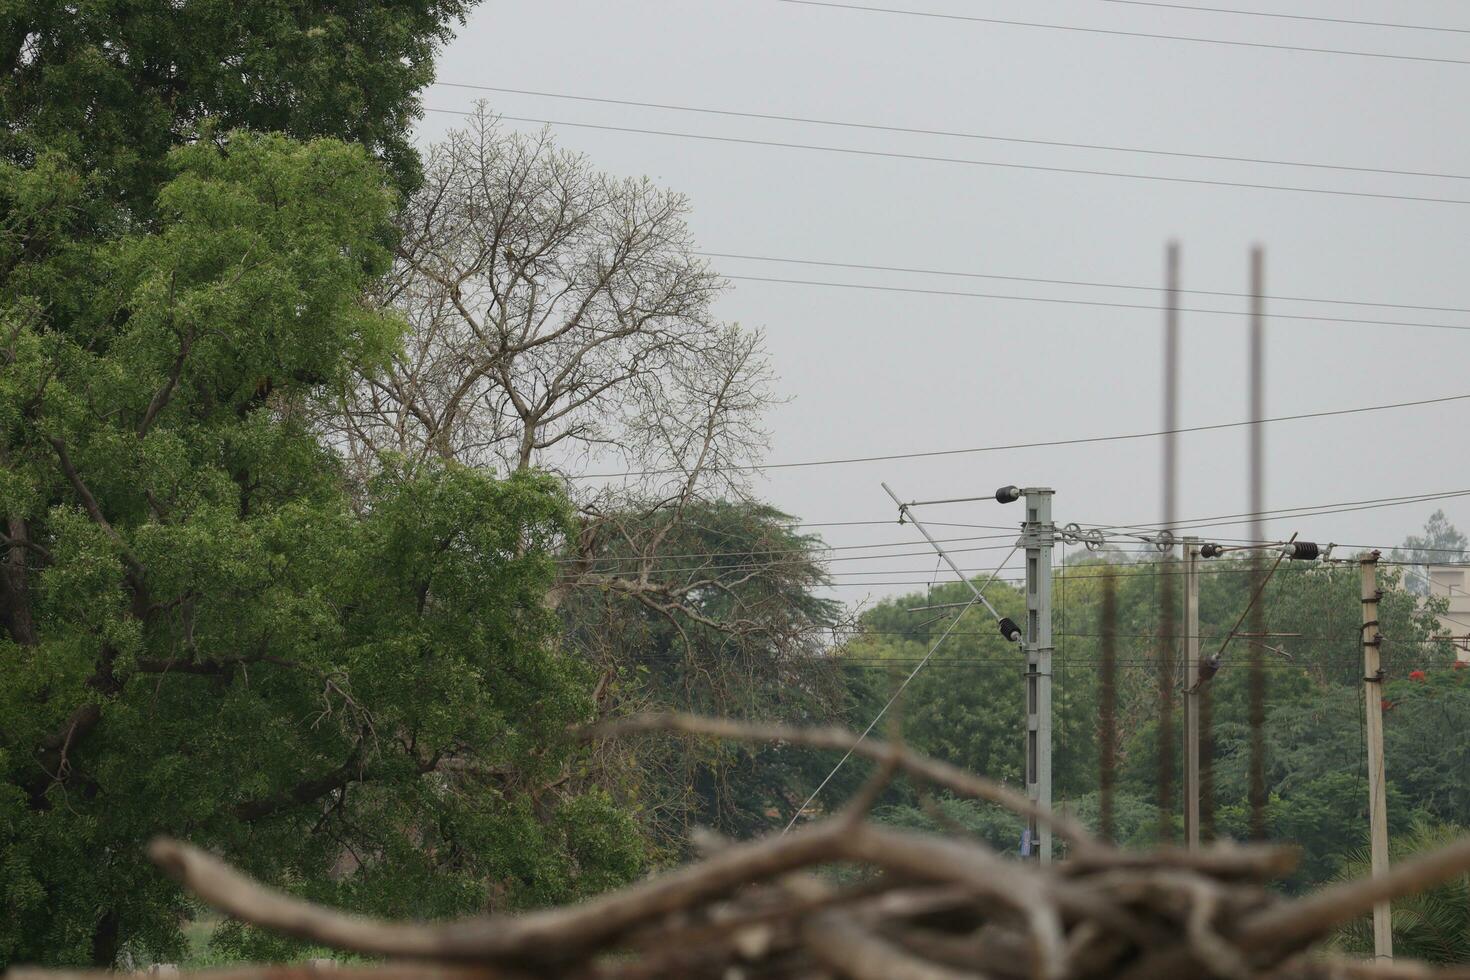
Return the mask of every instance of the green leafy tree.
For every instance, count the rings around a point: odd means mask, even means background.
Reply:
[[[951,625],[952,629],[929,663],[913,679],[890,711],[899,736],[914,749],[1014,787],[1024,784],[1025,660],[1018,647],[1002,638],[989,614],[976,604],[954,621],[958,610],[914,608],[967,602],[972,595],[965,586],[953,582],[916,595],[881,602],[860,619],[861,632],[842,648],[840,656],[855,696],[849,712],[851,723],[861,731]],[[1095,672],[1064,670],[1059,656],[1054,674],[1055,783],[1058,804],[1095,788],[1095,750]],[[1024,622],[1024,596],[1009,583],[994,582],[985,591],[1002,615]],[[895,802],[917,803],[905,790],[889,797]]]
[[[67,193],[78,191],[91,202],[72,214],[99,232],[114,229],[119,209],[135,221],[149,215],[158,187],[170,177],[169,153],[208,120],[220,132],[237,128],[288,133],[298,137],[331,136],[362,146],[385,163],[403,190],[416,181],[418,162],[407,131],[419,108],[417,92],[433,78],[433,55],[470,8],[473,0],[409,0],[391,3],[347,0],[119,4],[95,3],[58,4],[36,0],[14,0],[0,7],[0,110],[8,122],[0,136],[0,157],[16,168],[69,174]]]
[[[1286,564],[1279,569],[1263,596],[1268,625],[1266,726],[1267,823],[1272,837],[1301,844],[1304,862],[1285,886],[1297,891],[1330,879],[1367,830],[1357,567]],[[1156,837],[1158,575],[1170,571],[1160,564],[1092,558],[1056,570],[1054,582],[1054,698],[1056,798],[1086,821],[1095,821],[1098,807],[1098,672],[1103,642],[1098,599],[1106,577],[1116,586],[1117,614],[1112,630],[1118,673],[1118,766],[1113,806],[1119,839],[1129,844],[1150,845]],[[1434,640],[1434,610],[1400,587],[1397,575],[1387,570],[1380,612],[1384,641],[1386,720],[1391,833],[1404,834],[1416,809],[1446,821],[1465,811],[1466,759],[1454,733],[1470,723],[1470,670],[1456,670],[1448,643]],[[958,627],[896,707],[909,743],[991,778],[1020,781],[1022,672],[1016,652],[991,635],[992,625],[982,616]],[[881,604],[861,619],[866,632],[843,647],[844,661],[854,668],[848,680],[859,700],[852,719],[861,727],[948,623],[912,606],[965,600],[961,587],[946,586],[930,596],[909,596]],[[1252,638],[1236,637],[1224,646],[1223,666],[1212,681],[1216,831],[1226,837],[1248,837],[1248,663]],[[1237,560],[1218,560],[1204,565],[1201,604],[1205,654],[1217,652],[1251,596],[1249,568]],[[896,820],[929,820],[918,799],[898,789],[884,801]],[[1002,611],[1016,617],[1021,597],[999,583],[989,589]],[[983,821],[970,828],[1005,850],[1016,844],[992,823]],[[893,666],[874,677],[872,664]]]
[[[1385,765],[1389,780],[1411,800],[1414,806],[1440,822],[1455,823],[1470,811],[1470,749],[1458,735],[1470,721],[1470,670],[1458,665],[1448,650],[1424,657],[1416,669],[1388,684],[1384,693],[1388,708],[1385,714]]]
[[[790,517],[760,503],[695,501],[674,516],[660,507],[609,515],[583,532],[610,534],[609,542],[587,545],[600,556],[581,572],[583,582],[604,582],[602,589],[586,585],[568,591],[560,606],[571,644],[599,669],[598,711],[605,716],[651,710],[678,710],[725,717],[804,724],[827,724],[842,708],[845,696],[837,663],[824,654],[824,642],[840,616],[838,603],[815,595],[826,579],[815,537],[793,530]],[[653,846],[669,856],[683,852],[693,826],[711,827],[732,836],[749,836],[784,825],[833,763],[828,754],[785,746],[742,745],[725,741],[650,738],[601,746],[602,777],[640,811]],[[657,553],[646,550],[649,525],[665,527]],[[642,574],[652,586],[646,591],[624,589],[621,584]],[[839,795],[850,785],[847,773],[833,790]]]
[[[386,460],[354,494],[314,427],[323,397],[384,366],[402,341],[402,322],[367,299],[390,263],[395,208],[418,178],[405,130],[437,46],[464,3],[257,4],[71,5],[12,3],[0,10],[0,344],[0,927],[0,961],[114,964],[122,951],[145,959],[178,953],[183,897],[142,859],[142,843],[165,832],[223,851],[259,876],[332,903],[412,917],[549,903],[603,888],[639,873],[644,856],[626,814],[587,780],[562,731],[590,715],[592,676],[554,642],[559,623],[545,601],[571,521],[560,487],[531,471],[501,481],[442,460]],[[240,952],[259,948],[257,938],[238,930],[220,938]]]
[[[14,333],[3,383],[9,568],[0,702],[6,911],[0,953],[6,959],[110,964],[124,945],[144,956],[177,950],[180,894],[142,862],[141,843],[161,831],[227,850],[257,874],[345,904],[420,915],[554,901],[628,877],[641,865],[624,817],[598,794],[567,793],[568,756],[559,733],[588,714],[588,677],[550,643],[556,623],[543,601],[556,571],[548,555],[569,532],[568,507],[552,482],[528,473],[503,482],[451,465],[385,468],[373,483],[365,516],[353,511],[334,462],[305,423],[313,393],[384,355],[399,326],[361,301],[366,283],[386,266],[381,239],[393,199],[375,163],[344,143],[241,134],[176,150],[154,230],[122,236],[93,252],[96,287],[67,330],[31,326]]]

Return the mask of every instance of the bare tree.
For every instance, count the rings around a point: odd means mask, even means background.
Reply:
[[[341,399],[334,421],[335,437],[362,476],[388,451],[418,460],[440,457],[508,472],[534,466],[564,475],[588,522],[572,554],[583,561],[565,583],[594,584],[651,602],[672,603],[708,582],[658,583],[625,552],[654,556],[692,501],[742,492],[739,466],[765,447],[760,415],[771,399],[769,367],[760,334],[716,321],[710,307],[724,284],[693,251],[685,198],[642,180],[615,179],[596,170],[585,157],[558,149],[545,131],[533,137],[507,133],[481,107],[464,130],[454,131],[429,153],[424,184],[402,211],[397,262],[380,299],[406,316],[410,326],[404,348],[386,373],[365,377]],[[594,564],[600,549],[613,538],[624,551],[612,573]],[[625,475],[603,480],[570,480],[590,464]]]
[[[343,400],[341,420],[355,459],[366,464],[386,450],[418,459],[434,455],[509,471],[535,466],[564,473],[595,458],[617,469],[664,471],[665,483],[694,483],[761,445],[758,417],[768,395],[768,373],[759,335],[717,322],[709,308],[724,284],[694,253],[683,197],[642,180],[618,180],[597,171],[585,157],[558,149],[546,132],[531,137],[503,132],[483,108],[430,152],[424,185],[403,210],[398,261],[381,298],[402,312],[411,325],[405,349],[386,374],[367,378]]]
[[[508,473],[533,467],[561,474],[582,517],[552,597],[568,621],[567,635],[603,673],[596,690],[600,712],[664,705],[744,713],[758,684],[771,688],[774,712],[797,695],[833,687],[814,678],[823,627],[836,619],[836,604],[811,597],[810,589],[825,582],[814,539],[791,530],[788,518],[749,499],[742,468],[766,448],[760,416],[772,399],[772,378],[761,334],[718,321],[711,309],[725,284],[694,251],[685,198],[643,180],[616,179],[597,171],[585,157],[558,149],[545,131],[532,137],[505,132],[483,109],[428,153],[424,184],[402,209],[397,261],[379,300],[401,312],[410,326],[402,351],[384,373],[363,377],[343,395],[329,424],[332,439],[364,479],[388,452],[417,461],[447,459]],[[641,762],[684,771],[668,784],[688,787],[689,759]],[[659,678],[642,686],[612,681],[633,671]]]

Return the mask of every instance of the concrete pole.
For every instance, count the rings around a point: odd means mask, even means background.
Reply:
[[[1184,615],[1184,741],[1183,754],[1185,843],[1188,849],[1198,849],[1200,842],[1201,787],[1200,781],[1201,735],[1199,704],[1200,648],[1199,601],[1200,577],[1199,572],[1200,539],[1186,536],[1183,540],[1185,600]]]
[[[1382,711],[1383,672],[1380,666],[1380,633],[1378,623],[1378,606],[1381,595],[1376,584],[1376,570],[1380,552],[1372,551],[1360,559],[1362,618],[1362,640],[1364,672],[1371,844],[1371,875],[1375,878],[1388,874],[1389,863]],[[1373,907],[1373,924],[1375,959],[1391,962],[1393,958],[1390,903],[1382,902]]]
[[[1052,520],[1052,490],[1048,488],[1026,488],[1024,494],[1026,513],[1022,538],[1026,553],[1026,586],[1027,621],[1024,632],[1027,672],[1026,786],[1028,797],[1049,811],[1052,806],[1052,585],[1051,572],[1055,530]],[[1052,861],[1051,828],[1031,818],[1028,823],[1028,841],[1033,855],[1045,866]]]

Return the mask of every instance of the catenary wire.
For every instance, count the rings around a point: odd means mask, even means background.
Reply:
[[[790,548],[750,551],[734,550],[647,556],[640,555],[612,556],[587,560],[594,561],[658,561],[741,555],[753,556],[768,555],[811,555],[822,552],[862,550],[880,548],[913,546],[914,541],[890,541],[877,543],[835,546],[831,545],[814,545],[809,548]],[[1012,536],[1019,531],[1012,531],[1008,534],[973,535],[937,539],[944,543],[990,540]],[[582,563],[584,558],[561,558],[556,560],[561,563]],[[889,521],[884,523],[891,525],[897,522]]]
[[[703,565],[672,569],[656,569],[661,573],[666,574],[679,571],[704,571],[719,568],[752,568],[767,565],[790,564],[820,564],[835,561],[853,560],[848,558],[824,558],[803,549],[783,549],[763,552],[724,551],[646,556],[612,556],[588,559],[556,559],[560,562],[596,564],[602,562],[645,562],[652,565],[660,561],[680,559],[717,558],[760,555],[773,556],[792,555],[788,563],[778,557],[759,563],[752,561],[720,566]],[[1377,500],[1357,502],[1364,505],[1345,508],[1346,512],[1431,501],[1468,494],[1469,490],[1425,495],[1414,495],[1402,498],[1381,498]],[[1267,516],[1276,515],[1307,517],[1326,516],[1340,511],[1330,508],[1336,505],[1316,505],[1265,511],[1260,513]],[[1277,545],[1285,543],[1277,539],[1261,540],[1210,535],[1214,541],[1235,545]],[[1398,546],[1389,545],[1336,542],[1336,547],[1348,549],[1394,551]],[[1019,534],[1018,530],[1002,534],[938,539],[943,542],[1002,539]],[[845,546],[841,548],[819,549],[813,551],[830,550],[861,549],[904,545],[909,542],[894,542],[882,544]],[[1104,544],[1137,544],[1136,538],[1126,533],[1120,536],[1104,537]],[[1222,525],[1207,523],[1177,522],[1173,526],[1173,530],[1189,530]],[[874,557],[927,557],[931,552],[913,551],[881,556],[854,556],[859,559]],[[1100,525],[1087,524],[1087,528],[1114,530],[1121,528],[1143,528],[1143,525]],[[1417,567],[1418,563],[1382,559],[1380,565]],[[1434,552],[1463,555],[1465,549],[1428,548],[1419,550]],[[956,549],[956,553],[967,551],[1000,550],[1005,544],[969,549]],[[1224,516],[1250,518],[1254,514],[1224,515]],[[1200,571],[1206,574],[1220,570],[1207,567]],[[1210,518],[1199,518],[1196,522],[1214,520]],[[894,572],[906,572],[912,569],[895,569]],[[990,569],[970,569],[979,573]],[[891,524],[895,522],[890,521],[870,523]],[[1458,563],[1443,562],[1437,564],[1450,565]],[[937,526],[944,522],[928,522]],[[1124,567],[1150,567],[1141,565]],[[1470,563],[1465,563],[1463,567],[1470,567]]]
[[[1035,22],[967,15],[841,3],[834,0],[777,0],[784,3],[812,7],[890,14],[956,21],[962,21],[1102,35],[1175,41],[1238,47],[1406,61],[1461,65],[1470,64],[1470,60],[1429,56],[1319,47],[1148,32]]]
[[[924,658],[913,669],[875,716],[853,745],[795,813],[782,831],[783,836],[794,826],[808,807],[852,755],[858,744],[862,742],[901,695],[908,685],[976,602],[984,602],[984,591],[1019,549],[1017,545],[1000,564],[987,582],[974,591],[972,597],[954,618],[944,632],[930,647]]]
[[[944,633],[932,644],[924,658],[918,662],[893,694],[877,713],[858,738],[800,807],[796,811],[781,832],[783,836],[796,824],[806,810],[852,755],[860,743],[864,740],[948,636],[964,615],[980,599],[981,593],[977,592],[954,619]]]
[[[1322,504],[1270,509],[1252,512],[1244,512],[1176,521],[1166,525],[1172,530],[1185,530],[1194,528],[1218,526],[1228,523],[1239,523],[1232,519],[1271,516],[1280,518],[1321,516],[1327,514],[1427,502],[1470,495],[1470,489],[1458,489]],[[1081,527],[1103,531],[1158,530],[1167,526],[1161,522],[1125,524],[1099,524],[1078,522]]]

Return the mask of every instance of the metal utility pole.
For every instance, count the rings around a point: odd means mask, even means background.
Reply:
[[[1023,491],[1026,511],[1021,542],[1026,552],[1025,580],[1027,612],[1024,638],[1027,666],[1026,786],[1028,797],[1050,812],[1052,806],[1052,586],[1051,571],[1055,532],[1052,516],[1053,489],[1048,488],[1028,488]],[[1036,857],[1043,866],[1052,862],[1052,832],[1049,825],[1039,823],[1034,816],[1027,819],[1027,857]]]
[[[1362,618],[1362,640],[1364,671],[1371,843],[1371,875],[1375,878],[1387,875],[1389,865],[1382,713],[1382,685],[1384,673],[1380,665],[1381,639],[1378,622],[1378,607],[1381,593],[1376,584],[1377,562],[1381,553],[1374,550],[1360,559]],[[1391,961],[1393,957],[1389,901],[1374,905],[1373,924],[1375,959]]]
[[[1200,576],[1199,572],[1200,538],[1186,537],[1183,542],[1185,602],[1184,611],[1185,666],[1184,681],[1184,740],[1183,761],[1184,791],[1184,832],[1187,849],[1197,849],[1200,844],[1201,783],[1200,654],[1199,601]]]

